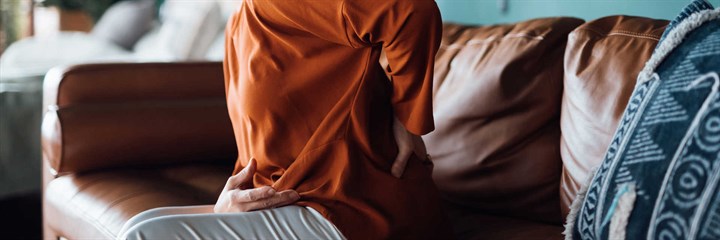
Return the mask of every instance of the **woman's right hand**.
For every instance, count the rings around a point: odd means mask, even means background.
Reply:
[[[269,186],[265,186],[257,188],[252,188],[252,180],[256,170],[257,161],[253,158],[246,167],[237,174],[229,178],[214,208],[214,213],[245,212],[280,207],[294,203],[300,199],[299,194],[293,190],[287,190],[279,192]]]
[[[393,125],[393,131],[398,149],[398,154],[391,168],[391,174],[397,178],[401,178],[405,170],[410,157],[413,153],[421,159],[427,159],[428,157],[425,144],[421,136],[415,135],[407,130],[399,120],[395,117]]]

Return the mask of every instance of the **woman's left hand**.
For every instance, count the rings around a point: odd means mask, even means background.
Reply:
[[[252,180],[256,171],[257,163],[255,159],[251,159],[248,165],[237,174],[229,178],[213,209],[215,213],[244,212],[280,207],[294,203],[299,200],[300,196],[295,190],[287,190],[279,192],[269,186],[265,186],[257,188],[252,188]]]

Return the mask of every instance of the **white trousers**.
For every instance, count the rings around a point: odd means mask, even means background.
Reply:
[[[166,207],[147,210],[131,218],[124,226],[119,235],[121,239],[271,239],[345,239],[335,226],[315,210],[311,208],[292,205],[278,208],[240,213],[227,213],[219,214],[213,213],[213,205],[203,205],[199,206],[177,207]]]

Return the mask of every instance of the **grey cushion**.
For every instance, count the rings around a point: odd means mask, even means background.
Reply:
[[[92,34],[98,37],[114,43],[126,49],[131,49],[136,42],[146,33],[151,29],[155,15],[155,0],[133,0],[131,1],[122,1],[115,4],[106,11],[93,29]]]
[[[720,9],[715,9],[705,0],[694,0],[667,28],[655,51],[638,78],[638,83],[603,162],[594,176],[586,192],[581,192],[568,218],[567,238],[576,239],[720,239],[720,133],[720,26]]]
[[[166,0],[163,4],[160,10],[160,19],[162,23],[156,30],[141,39],[139,43],[134,47],[134,52],[137,57],[145,60],[160,61],[204,60],[209,48],[216,36],[223,32],[226,21],[222,17],[222,13],[218,3],[219,2],[207,0]]]

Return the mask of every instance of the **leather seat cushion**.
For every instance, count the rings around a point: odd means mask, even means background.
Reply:
[[[536,240],[559,240],[565,237],[561,234],[564,230],[563,226],[558,224],[550,224],[516,218],[496,216],[482,213],[472,212],[466,209],[456,206],[446,205],[446,210],[452,222],[456,236],[460,239],[484,239],[521,240],[531,239]]]
[[[570,206],[581,186],[586,184],[586,179],[591,170],[601,163],[618,123],[636,83],[636,78],[653,51],[668,22],[669,21],[627,16],[609,16],[589,22],[579,27],[570,34],[565,56],[565,75],[561,119],[560,123],[562,133],[560,148],[563,164],[560,193],[563,215],[567,215]]]
[[[162,168],[117,170],[62,176],[51,181],[47,187],[44,199],[46,221],[52,229],[60,235],[69,239],[115,239],[125,222],[135,215],[143,211],[157,207],[214,204],[232,170],[232,165],[187,164]]]

